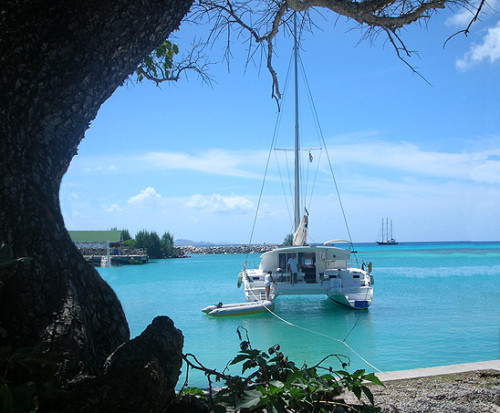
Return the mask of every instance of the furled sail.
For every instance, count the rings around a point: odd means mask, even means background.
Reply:
[[[295,232],[293,239],[293,245],[296,246],[302,246],[307,244],[308,224],[308,216],[304,215],[300,223]]]

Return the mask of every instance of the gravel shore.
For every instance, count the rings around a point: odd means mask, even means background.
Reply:
[[[389,413],[449,413],[453,412],[468,413],[482,412],[487,413],[500,413],[500,370],[482,370],[419,378],[397,380],[385,382],[386,387],[369,385],[374,395],[375,405],[382,408],[382,412]]]

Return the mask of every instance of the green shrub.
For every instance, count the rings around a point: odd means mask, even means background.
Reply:
[[[120,244],[120,247],[129,248],[137,248],[137,243],[135,239],[130,239],[125,241]]]
[[[364,370],[358,370],[351,374],[345,370],[348,365],[344,356],[336,355],[329,355],[316,365],[311,367],[305,365],[300,368],[282,352],[279,345],[272,346],[266,352],[252,348],[248,335],[242,337],[243,328],[239,327],[237,331],[240,341],[240,351],[236,357],[229,362],[228,366],[241,364],[243,376],[233,376],[208,369],[199,362],[193,354],[184,355],[188,368],[187,378],[189,374],[189,367],[204,371],[209,383],[210,392],[208,398],[199,396],[201,400],[206,400],[210,409],[216,412],[225,412],[228,407],[238,410],[277,412],[376,412],[381,411],[375,406],[372,393],[364,383],[368,381],[380,385],[384,384],[372,373],[366,374]],[[341,396],[346,391],[350,391],[359,399],[359,405],[353,406],[346,405]],[[343,366],[339,371],[322,365],[333,357]],[[224,381],[225,385],[212,399],[211,395],[213,381]],[[191,387],[181,392],[181,396],[188,393],[191,397],[200,393]],[[370,403],[363,402],[363,394]]]

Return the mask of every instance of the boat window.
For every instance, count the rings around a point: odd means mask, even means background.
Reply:
[[[286,269],[287,258],[287,254],[279,254],[279,260],[278,267],[284,270]]]
[[[313,267],[315,264],[315,253],[302,253],[304,254],[299,254],[300,263],[302,267]]]
[[[278,267],[283,269],[284,271],[287,267],[287,265],[288,259],[292,257],[293,254],[297,259],[297,254],[295,253],[281,253],[280,252],[279,257]],[[298,262],[302,267],[302,261],[301,257],[302,255],[300,252],[298,255]]]

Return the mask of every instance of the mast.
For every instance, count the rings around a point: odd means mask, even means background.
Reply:
[[[294,16],[294,51],[295,93],[295,163],[295,174],[294,178],[295,182],[294,199],[294,230],[296,231],[301,222],[300,211],[300,181],[299,149],[300,151],[299,142],[299,104],[298,81],[298,51],[297,28],[297,14],[295,11]]]

